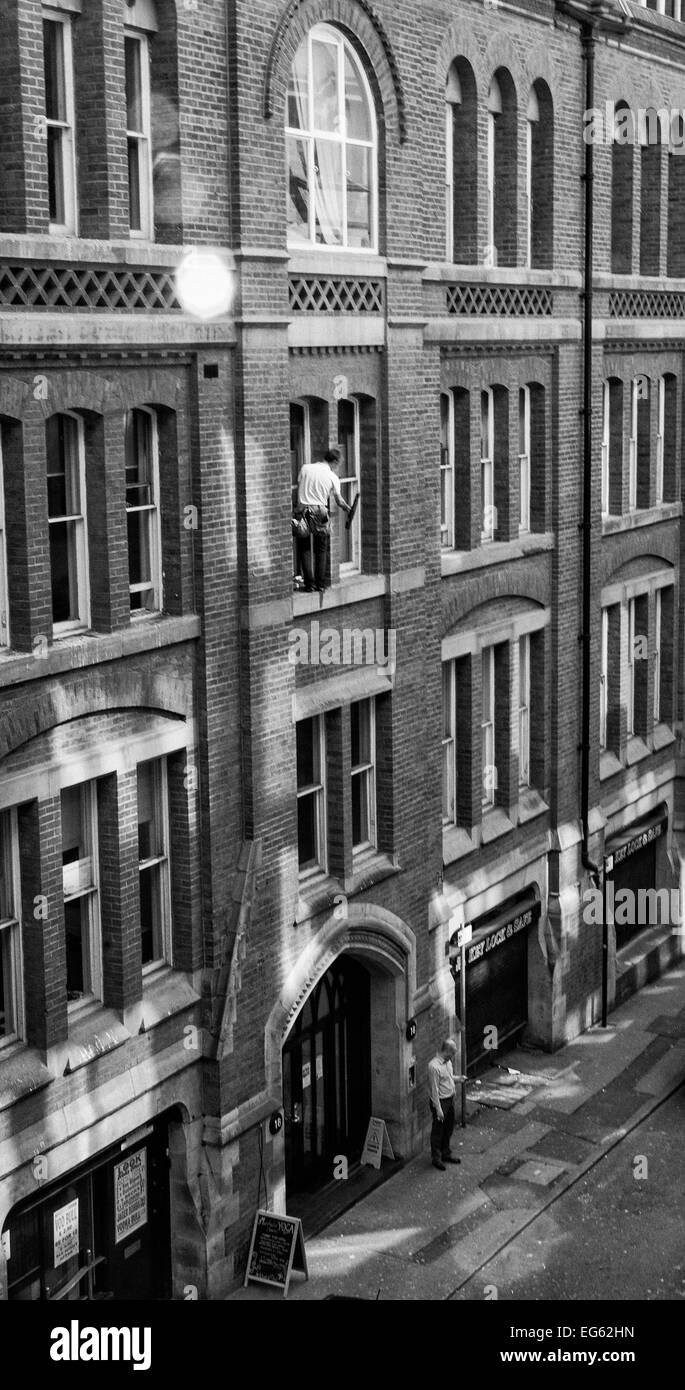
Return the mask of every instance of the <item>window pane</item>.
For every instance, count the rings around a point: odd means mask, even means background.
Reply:
[[[315,218],[316,222],[315,233],[316,242],[331,245],[338,245],[343,243],[342,164],[342,145],[328,140],[320,139],[315,142],[314,150]]]
[[[361,773],[352,777],[352,813],[353,847],[368,841],[370,837],[369,829],[367,785],[368,773]]]
[[[369,763],[371,759],[370,734],[370,710],[368,701],[364,701],[353,704],[350,709],[351,717],[351,767]]]
[[[132,231],[142,231],[141,191],[141,157],[139,140],[128,138],[128,181],[129,203],[129,226]]]
[[[308,80],[307,76],[308,60],[307,43],[303,42],[298,50],[291,68],[287,99],[287,123],[290,128],[303,130],[308,128],[309,124],[308,99]]]
[[[337,74],[337,48],[331,44],[315,40],[312,45],[313,88],[314,104],[314,127],[319,130],[333,132],[339,131],[339,100]]]
[[[443,737],[446,738],[452,737],[452,691],[451,668],[449,663],[445,662],[442,666],[442,693],[443,715]]]
[[[347,170],[347,223],[348,245],[360,247],[370,247],[372,239],[371,168],[372,153],[369,149],[359,146],[349,145],[346,150]]]
[[[66,110],[63,43],[63,24],[57,21],[45,20],[43,24],[45,92],[45,108],[47,120],[66,121]]]
[[[89,990],[89,986],[86,976],[84,941],[84,934],[87,941],[87,917],[89,910],[88,897],[79,897],[70,900],[64,904],[66,939],[67,997],[69,1001],[76,1000]]]
[[[52,596],[52,612],[53,624],[78,621],[78,591],[76,579],[76,570],[73,529],[67,522],[51,524],[49,532]]]
[[[370,115],[366,95],[359,76],[349,54],[345,52],[345,109],[347,137],[353,139],[372,140],[372,133]]]
[[[297,787],[306,787],[318,783],[319,776],[318,765],[317,732],[315,719],[309,719],[298,722],[296,727],[297,745]]]
[[[300,868],[305,868],[318,862],[318,839],[317,792],[298,797],[298,852]]]
[[[131,132],[142,132],[143,126],[142,99],[141,48],[140,41],[132,37],[125,37],[125,75],[127,119],[127,130]]]
[[[64,866],[86,857],[86,834],[83,810],[83,788],[78,785],[61,790],[61,818],[62,862]]]
[[[140,909],[142,964],[145,965],[162,957],[163,953],[160,928],[160,889],[159,866],[154,865],[140,872]]]
[[[64,224],[66,220],[64,182],[64,169],[63,150],[64,132],[62,128],[56,127],[48,127],[47,134],[48,192],[49,218],[50,222],[57,224]]]
[[[133,410],[127,415],[125,440],[126,462],[126,502],[129,507],[152,503],[152,465],[151,461],[152,447],[152,418],[145,411]]]
[[[160,819],[157,806],[158,786],[156,763],[145,763],[138,766],[137,773],[139,860],[143,860],[161,855],[163,850]]]
[[[309,201],[307,159],[308,142],[298,140],[288,137],[287,142],[288,176],[288,200],[287,209],[288,229],[292,238],[307,241],[309,236]]]
[[[150,513],[144,512],[130,511],[127,516],[127,525],[129,560],[129,581],[131,585],[142,583],[151,583],[150,530]],[[132,602],[136,598],[135,594],[131,596]]]
[[[12,1034],[15,1030],[13,1003],[13,989],[11,947],[11,931],[7,929],[0,933],[0,1038],[6,1037]]]

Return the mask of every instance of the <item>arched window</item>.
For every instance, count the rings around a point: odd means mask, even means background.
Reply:
[[[517,108],[515,88],[510,74],[504,69],[499,69],[491,81],[488,98],[487,151],[487,173],[488,243],[485,260],[488,265],[515,266],[517,259]]]
[[[668,216],[667,239],[667,275],[674,277],[682,277],[685,273],[685,159],[682,154],[685,143],[685,119],[681,111],[677,116],[678,125],[671,116],[670,146],[668,156]]]
[[[3,425],[0,419],[0,647],[9,646],[9,613],[6,530],[5,519],[4,489],[3,434]]]
[[[529,96],[526,131],[527,266],[534,268],[551,268],[553,260],[554,155],[554,130],[551,94],[545,83],[539,80],[532,87]]]
[[[151,611],[160,611],[162,604],[161,527],[160,521],[158,420],[156,412],[144,407],[130,410],[126,415],[125,438],[125,474],[130,604],[132,616],[140,616]]]
[[[465,59],[459,58],[452,66],[448,75],[446,90],[446,258],[449,263],[468,264],[477,262],[477,203],[478,185],[476,85],[472,69]]]
[[[631,382],[631,423],[629,465],[629,510],[644,509],[650,507],[650,415],[651,383],[647,376],[639,376]]]
[[[633,149],[634,133],[632,112],[625,102],[616,104],[612,153],[611,224],[611,269],[614,274],[630,274],[632,269],[633,201]]]
[[[288,171],[288,237],[290,244],[375,250],[377,246],[377,132],[374,105],[366,76],[352,45],[334,28],[319,24],[311,30],[297,52],[291,68],[287,99],[286,128]]]
[[[657,447],[655,499],[657,505],[676,500],[676,470],[678,415],[678,385],[676,377],[671,373],[667,373],[659,379],[658,390]]]

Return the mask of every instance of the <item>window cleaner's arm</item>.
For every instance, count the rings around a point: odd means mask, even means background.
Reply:
[[[348,516],[345,525],[347,530],[349,530],[355,516],[360,496],[359,492],[358,492],[348,510]]]

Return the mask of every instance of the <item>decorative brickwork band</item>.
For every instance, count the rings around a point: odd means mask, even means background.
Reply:
[[[293,312],[380,313],[383,309],[383,282],[379,280],[350,278],[299,276],[289,277],[289,306]]]
[[[472,285],[467,283],[447,286],[447,312],[451,315],[480,315],[495,314],[509,316],[551,316],[553,308],[552,292],[547,288]]]
[[[176,294],[173,272],[169,270],[123,269],[46,264],[23,264],[2,262],[0,266],[0,307],[6,309],[53,309],[140,312],[180,310]]]
[[[685,292],[634,290],[619,290],[611,293],[609,299],[609,318],[659,318],[678,319],[685,316]]]

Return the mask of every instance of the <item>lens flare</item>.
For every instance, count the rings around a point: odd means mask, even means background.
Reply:
[[[235,291],[234,274],[225,261],[217,252],[195,248],[185,255],[176,270],[176,285],[179,301],[184,312],[198,319],[207,320],[227,314],[231,308]]]

